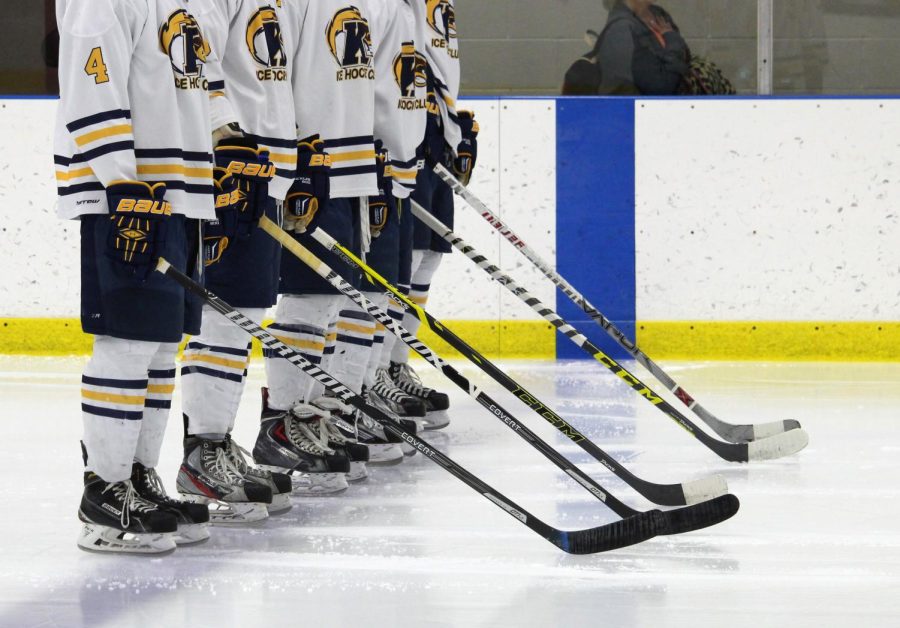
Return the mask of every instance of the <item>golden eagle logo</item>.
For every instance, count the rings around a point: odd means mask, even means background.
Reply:
[[[203,36],[199,25],[196,19],[186,11],[182,9],[171,14],[167,21],[160,27],[159,34],[160,47],[169,57],[174,71],[181,76],[199,78],[203,72],[203,65],[206,61],[211,51],[210,46]]]
[[[443,37],[448,42],[457,38],[457,33],[455,19],[455,11],[449,0],[426,0],[426,19],[429,25],[435,32]]]
[[[359,68],[366,68],[370,66],[373,58],[373,45],[369,25],[357,7],[350,6],[337,11],[325,30],[328,45],[337,63],[342,69]]]
[[[281,28],[276,11],[272,7],[268,6],[257,11],[248,22],[246,33],[246,41],[250,54],[259,65],[269,68],[284,68],[287,64],[287,57],[283,41]]]

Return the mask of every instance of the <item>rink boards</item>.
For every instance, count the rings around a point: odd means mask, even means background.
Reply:
[[[893,99],[489,99],[467,100],[481,124],[478,165],[471,189],[596,305],[652,357],[696,359],[801,359],[896,360],[900,351],[900,213],[895,171],[900,160],[900,101]],[[56,220],[52,146],[55,99],[0,99],[0,197],[4,218],[0,238],[3,272],[0,276],[0,346],[4,352],[53,353],[83,352],[88,345],[78,326],[77,224]],[[427,309],[485,353],[510,357],[582,357],[581,352],[505,291],[458,253],[444,262]],[[603,332],[581,314],[476,214],[458,202],[456,231],[535,294],[620,357]]]

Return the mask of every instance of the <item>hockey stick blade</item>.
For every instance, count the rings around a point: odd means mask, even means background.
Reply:
[[[746,444],[748,451],[748,461],[755,461],[777,459],[798,452],[807,446],[809,442],[809,436],[805,430],[799,428],[776,434],[760,440],[755,440]]]
[[[666,529],[658,534],[665,535],[680,534],[709,527],[715,525],[733,517],[738,511],[740,507],[740,502],[734,494],[726,494],[718,497],[689,506],[663,512]]]
[[[385,429],[415,448],[420,453],[480,494],[514,518],[562,550],[572,554],[588,554],[608,551],[636,544],[650,539],[668,528],[659,511],[651,510],[602,526],[583,530],[567,531],[556,529],[535,517],[429,444],[405,430],[383,412],[367,404],[363,398],[270,334],[253,321],[239,312],[171,265],[168,261],[160,257],[155,270],[175,281],[186,290],[196,295],[231,322],[259,340],[265,348],[273,351],[293,364],[321,384],[337,398],[367,414]]]
[[[592,358],[621,379],[643,399],[655,407],[713,452],[726,460],[744,462],[759,458],[751,458],[748,445],[720,441],[704,432],[662,397],[615,360],[604,352],[557,313],[519,285],[515,281],[417,203],[412,199],[411,204],[412,212],[416,217],[466,257],[495,281],[501,285],[548,322]],[[799,450],[791,450],[790,444],[800,444],[804,438],[782,438],[786,433],[773,436],[766,440],[777,439],[778,446],[761,447],[756,451],[771,454],[778,451],[786,456]]]
[[[488,207],[441,164],[437,164],[433,171],[468,205],[477,212],[570,299],[578,307],[603,329],[625,350],[697,416],[716,432],[721,437],[733,443],[744,443],[768,437],[778,433],[800,428],[799,422],[792,420],[778,421],[769,423],[735,425],[721,420],[703,407],[669,375],[608,319],[551,266],[546,262],[503,221],[494,214]]]

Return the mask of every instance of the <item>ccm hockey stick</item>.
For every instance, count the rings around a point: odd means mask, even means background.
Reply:
[[[645,497],[657,504],[671,506],[681,506],[701,501],[709,496],[726,494],[727,490],[724,478],[717,475],[683,484],[656,484],[637,477],[514,380],[396,288],[320,228],[311,233],[313,238],[340,257],[345,263],[362,271],[371,283],[380,286],[409,312],[545,420]]]
[[[596,308],[591,303],[548,264],[505,223],[498,218],[487,206],[464,186],[444,167],[439,164],[433,169],[449,186],[528,259],[570,299],[684,404],[720,436],[729,442],[744,443],[800,428],[800,423],[794,419],[766,423],[734,425],[719,419],[699,404],[695,399]]]
[[[447,363],[429,348],[392,319],[385,311],[373,303],[309,250],[270,220],[264,217],[260,222],[259,227],[270,235],[340,292],[345,295],[415,351],[477,402],[545,456],[619,516],[625,518],[634,516],[640,512],[631,508],[612,495],[538,436],[526,427],[498,403],[474,385],[451,365]],[[721,522],[733,516],[739,508],[739,501],[734,495],[725,494],[706,501],[663,513],[666,523],[666,531],[659,534],[677,534],[707,527]]]
[[[362,411],[381,424],[383,428],[417,449],[422,454],[472,488],[520,522],[568,554],[592,554],[620,548],[643,542],[666,530],[666,521],[661,511],[652,510],[599,527],[572,531],[559,530],[538,519],[439,451],[404,429],[387,415],[366,403],[361,397],[271,335],[245,316],[169,264],[164,258],[159,258],[156,270],[172,279],[197,296],[233,323],[260,341],[264,347],[283,357],[320,383],[340,400]]]
[[[808,445],[808,436],[801,428],[776,434],[766,438],[745,443],[726,443],[709,436],[617,362],[603,352],[564,320],[554,311],[521,287],[456,234],[412,200],[412,211],[415,216],[467,257],[480,268],[524,302],[597,361],[623,380],[641,396],[660,410],[703,444],[725,460],[740,462],[778,458],[795,453]]]

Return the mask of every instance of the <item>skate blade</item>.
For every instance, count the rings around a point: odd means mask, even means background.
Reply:
[[[296,473],[291,476],[295,495],[304,496],[326,496],[335,495],[346,491],[349,487],[344,473]]]
[[[174,534],[174,540],[177,546],[190,546],[202,544],[209,540],[210,536],[207,522],[200,524],[183,524],[178,526],[178,530]]]
[[[357,483],[362,482],[368,479],[368,471],[364,462],[350,462],[350,471],[345,474],[346,480],[351,483]]]
[[[205,496],[185,493],[179,493],[184,500],[207,505],[210,515],[209,525],[226,526],[259,525],[268,518],[267,504],[250,502],[225,502],[211,499]]]
[[[370,456],[369,462],[367,464],[375,466],[391,466],[399,464],[405,459],[401,447],[397,444],[380,444],[378,445],[368,445]]]
[[[438,411],[430,412],[426,417],[421,426],[424,431],[430,431],[443,429],[450,424],[450,418],[446,411],[442,410]]]
[[[272,504],[267,505],[268,514],[271,516],[275,516],[283,514],[291,510],[293,506],[290,499],[290,493],[284,493],[280,494],[273,494]]]
[[[172,533],[131,533],[92,523],[84,523],[77,542],[78,547],[85,551],[93,553],[126,554],[149,556],[157,557],[173,553],[177,547]]]

